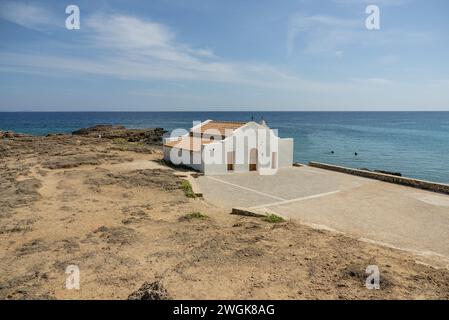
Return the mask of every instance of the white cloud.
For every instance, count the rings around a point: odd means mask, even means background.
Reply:
[[[380,30],[372,31],[365,29],[365,16],[363,15],[357,19],[344,19],[339,17],[318,15],[306,16],[302,14],[293,14],[290,19],[287,35],[287,55],[292,56],[299,46],[300,52],[308,54],[329,53],[334,53],[350,47],[369,47],[402,46],[409,45],[414,46],[418,43],[422,45],[432,42],[435,36],[428,32],[420,31],[410,31],[396,30],[381,26]]]
[[[27,28],[40,30],[42,28],[49,25],[55,24],[57,20],[55,18],[52,13],[42,7],[31,4],[18,2],[8,1],[4,1],[0,3],[0,18],[19,25]]]
[[[213,51],[213,50],[207,48],[205,49],[200,49],[192,51],[195,54],[199,56],[213,58],[217,58],[217,57]]]
[[[372,4],[386,6],[398,6],[403,5],[410,2],[412,0],[333,0],[333,2],[341,4],[350,5],[368,5]]]
[[[120,65],[134,66],[140,69],[137,74],[144,75],[145,70],[152,71],[147,73],[148,77],[154,77],[156,70],[160,70],[164,76],[169,75],[183,79],[192,79],[206,77],[216,78],[224,74],[235,72],[235,66],[228,63],[221,62],[209,48],[193,48],[187,45],[178,43],[175,38],[175,33],[165,25],[148,20],[140,19],[136,17],[123,15],[96,15],[88,18],[86,24],[91,45],[99,49],[105,49],[106,59],[113,60]]]
[[[94,58],[74,58],[67,56],[51,56],[4,53],[1,58],[6,63],[25,66],[29,68],[45,68],[67,72],[105,75],[117,77],[123,79],[150,79],[207,81],[236,84],[242,84],[261,87],[274,87],[306,85],[307,82],[269,65],[258,63],[247,63],[224,60],[216,56],[211,48],[195,48],[177,41],[175,32],[163,24],[128,15],[108,14],[88,16],[82,30],[87,44],[94,51],[100,53]]]
[[[86,23],[88,28],[90,28],[89,32],[93,32],[94,40],[103,46],[127,50],[132,49],[144,50],[145,49],[163,47],[168,47],[176,35],[164,25],[150,21],[146,21],[132,16],[120,15],[106,15],[96,15],[88,17]]]
[[[318,15],[308,16],[301,14],[295,14],[290,19],[287,35],[287,55],[290,56],[294,53],[295,47],[297,43],[297,39],[300,34],[302,35],[301,40],[305,46],[305,51],[311,53],[321,52],[330,50],[334,51],[340,51],[335,42],[336,39],[332,38],[332,30],[351,30],[359,24],[359,21],[355,20],[350,20],[329,16]]]
[[[116,15],[95,15],[88,18],[86,23],[88,31],[91,35],[91,43],[98,47],[114,50],[122,54],[127,55],[129,59],[136,58],[150,58],[160,60],[169,61],[172,63],[192,63],[197,62],[199,58],[217,58],[211,49],[207,48],[202,48],[198,49],[177,43],[175,37],[175,33],[166,26],[149,20],[145,20],[131,16],[114,14]]]
[[[289,56],[293,54],[297,45],[297,38],[300,37],[304,48],[303,51],[309,53],[315,53],[329,51],[341,51],[340,47],[354,37],[348,33],[352,33],[359,26],[363,26],[363,20],[346,19],[330,16],[318,15],[306,16],[302,14],[295,14],[290,19],[287,37],[287,53]]]

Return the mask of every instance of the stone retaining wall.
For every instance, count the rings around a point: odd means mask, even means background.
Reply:
[[[310,162],[309,166],[318,168],[340,172],[378,180],[386,182],[398,184],[416,188],[423,189],[446,194],[449,194],[449,185],[445,184],[435,183],[427,181],[397,176],[362,170],[344,167],[328,164],[316,162]]]
[[[246,216],[259,217],[264,217],[267,215],[255,212],[249,208],[235,207],[236,208],[232,208],[232,210],[231,214],[238,215]]]

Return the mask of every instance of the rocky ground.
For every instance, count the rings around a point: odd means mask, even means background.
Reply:
[[[407,299],[449,299],[449,271],[417,263],[415,258],[407,253],[358,241],[343,235],[315,229],[288,221],[273,223],[254,217],[235,216],[198,198],[188,198],[181,188],[179,172],[160,164],[161,153],[160,144],[161,129],[131,131],[121,127],[99,127],[89,130],[82,130],[73,135],[52,135],[44,138],[2,133],[0,140],[0,298],[7,299],[232,299]],[[378,265],[381,275],[381,290],[368,290],[365,286],[365,270],[368,265]],[[76,264],[80,270],[80,290],[65,289],[66,267]]]

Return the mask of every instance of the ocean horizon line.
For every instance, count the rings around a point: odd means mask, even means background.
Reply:
[[[253,112],[266,113],[273,113],[277,112],[281,113],[448,113],[449,109],[447,110],[313,110],[315,111],[307,110],[235,110],[215,110],[211,111],[207,110],[164,110],[166,111],[158,110],[150,110],[146,111],[142,110],[132,110],[128,111],[122,110],[103,110],[99,111],[87,110],[59,111],[41,110],[43,111],[7,111],[9,110],[1,111],[0,109],[0,113],[200,113],[198,112],[207,113],[249,113]]]

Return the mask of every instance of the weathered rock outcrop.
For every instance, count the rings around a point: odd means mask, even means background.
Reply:
[[[129,142],[143,142],[143,143],[159,145],[162,143],[162,136],[166,131],[162,128],[129,129],[123,126],[119,125],[97,125],[92,127],[80,129],[71,133],[74,135],[86,136],[95,137],[109,139],[122,139]]]
[[[91,127],[86,128],[82,128],[72,132],[73,135],[93,135],[95,136],[99,134],[103,134],[108,132],[110,133],[114,131],[121,131],[126,130],[126,127],[119,125],[110,125],[104,124],[106,125],[98,125]]]
[[[151,283],[145,282],[138,290],[134,292],[129,295],[128,300],[171,300],[171,298],[164,287],[160,281],[156,281]]]
[[[0,139],[9,138],[15,138],[30,137],[31,135],[24,134],[20,133],[16,133],[12,131],[1,131],[0,129]]]

